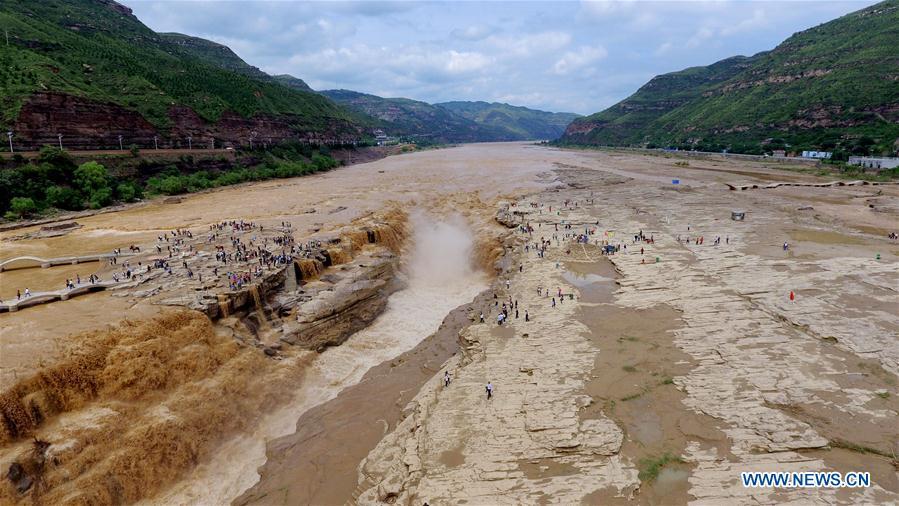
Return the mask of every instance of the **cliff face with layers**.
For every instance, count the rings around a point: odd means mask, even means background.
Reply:
[[[153,148],[155,136],[160,148],[187,148],[189,143],[196,148],[218,147],[248,145],[251,139],[257,144],[299,140],[312,141],[338,141],[355,139],[354,128],[349,122],[338,122],[322,130],[302,127],[302,119],[294,115],[261,114],[246,118],[230,111],[225,111],[217,121],[211,122],[205,120],[189,107],[173,106],[168,110],[169,128],[158,128],[138,113],[112,103],[97,102],[77,96],[60,93],[38,93],[31,96],[23,105],[13,127],[15,146],[19,149],[37,148],[44,145],[58,145],[58,133],[63,135],[62,143],[66,149],[119,149],[119,134],[125,148],[133,144],[141,148]]]

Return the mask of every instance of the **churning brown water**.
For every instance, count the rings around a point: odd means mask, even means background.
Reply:
[[[202,464],[167,492],[147,500],[145,504],[225,504],[253,485],[260,478],[255,470],[265,462],[265,444],[267,440],[293,433],[298,418],[308,409],[333,398],[344,388],[358,382],[371,367],[411,349],[427,336],[436,331],[446,314],[456,307],[469,301],[487,286],[487,277],[472,266],[474,240],[463,219],[457,217],[436,219],[418,211],[410,216],[413,243],[404,272],[408,287],[395,293],[389,298],[387,310],[369,327],[355,334],[343,345],[329,349],[309,361],[301,383],[292,393],[291,400],[266,415],[249,431],[231,439],[219,446],[208,461]],[[283,385],[288,390],[294,385]]]

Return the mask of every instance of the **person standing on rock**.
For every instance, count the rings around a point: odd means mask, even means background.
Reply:
[[[526,309],[525,316],[525,322],[529,322],[529,314],[527,310]]]
[[[795,293],[791,290],[789,294],[789,299],[791,303],[795,303]]]
[[[492,383],[488,381],[486,388],[487,399],[490,400],[492,397],[493,391],[493,387]]]
[[[448,387],[451,381],[451,379],[448,371],[445,371],[444,377],[444,381],[445,387]]]
[[[480,315],[480,323],[484,323],[485,322],[485,318],[483,312],[481,312]]]

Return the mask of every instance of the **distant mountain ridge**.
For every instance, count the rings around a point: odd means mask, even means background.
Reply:
[[[341,105],[376,119],[380,128],[391,135],[425,139],[435,142],[466,142],[556,139],[564,132],[565,128],[577,115],[570,113],[553,113],[498,103],[476,102],[451,102],[434,104],[403,98],[388,98],[347,90],[325,90],[319,92]]]
[[[481,125],[443,108],[423,102],[404,98],[387,98],[346,90],[325,90],[320,93],[342,106],[374,118],[378,123],[379,128],[392,136],[399,136],[431,142],[442,143],[515,140],[508,132]]]
[[[538,139],[553,140],[558,138],[564,133],[567,126],[581,115],[562,112],[557,113],[531,109],[526,107],[509,105],[505,103],[491,103],[480,101],[453,101],[435,104],[436,106],[444,108],[482,125],[487,125],[505,130],[519,138],[529,140]]]
[[[714,151],[723,149],[754,153],[785,147],[793,150],[841,148],[853,152],[894,152],[899,129],[899,0],[888,0],[793,35],[774,49],[750,57],[736,56],[707,66],[656,76],[631,96],[601,112],[574,120],[559,141],[563,144],[666,147],[673,146]]]

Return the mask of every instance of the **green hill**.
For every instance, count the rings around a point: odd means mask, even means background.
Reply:
[[[748,57],[733,57],[706,67],[697,67],[655,77],[631,96],[606,110],[574,121],[560,140],[560,144],[664,147],[673,146],[713,151],[728,149],[739,152],[756,153],[784,147],[790,150],[835,148],[863,154],[895,151],[899,125],[899,0],[889,0],[793,35],[773,50]]]
[[[275,82],[296,90],[313,93],[315,92],[303,80],[288,74],[275,75],[271,76],[258,68],[247,63],[226,46],[205,39],[177,33],[159,33],[160,37],[175,45],[179,46],[183,51],[193,56],[224,69],[239,73],[255,79],[270,82]]]
[[[374,118],[377,122],[377,126],[392,136],[409,137],[421,141],[443,143],[517,140],[515,136],[510,132],[487,125],[482,125],[444,108],[419,101],[403,98],[387,98],[346,90],[327,90],[319,92],[339,104],[357,112]]]
[[[228,47],[209,40],[178,33],[158,33],[159,37],[164,41],[179,48],[184,53],[213,64],[223,69],[242,74],[252,78],[267,81],[273,79],[269,75],[244,61]]]
[[[567,126],[580,115],[572,113],[554,113],[501,103],[489,103],[481,101],[472,102],[468,101],[455,101],[435,104],[440,107],[447,109],[479,124],[489,126],[508,131],[517,138],[529,140],[538,139],[557,139],[563,134]]]
[[[178,34],[156,34],[131,14],[131,10],[111,0],[1,0],[0,23],[8,33],[10,44],[0,46],[0,119],[5,127],[15,130],[17,142],[43,143],[43,128],[62,133],[69,139],[82,138],[85,143],[100,142],[118,132],[147,139],[153,135],[207,135],[236,141],[252,130],[269,137],[358,135],[350,114],[320,95],[285,86],[239,59],[231,50],[216,43]]]
[[[301,79],[300,79],[288,74],[283,74],[272,76],[272,79],[280,83],[285,86],[298,90],[308,92],[314,92],[311,87],[309,87],[307,83]]]

